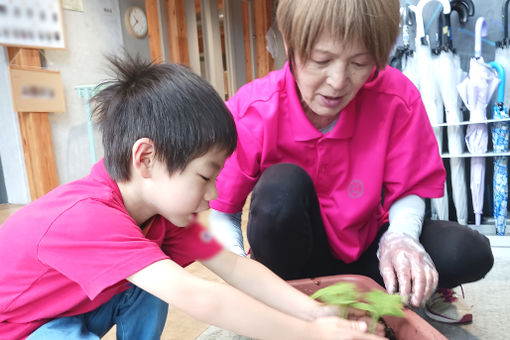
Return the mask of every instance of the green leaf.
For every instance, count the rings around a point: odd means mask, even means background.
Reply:
[[[352,283],[341,282],[330,286],[320,289],[310,296],[311,298],[320,300],[325,303],[329,304],[342,305],[349,305],[352,303],[357,302],[360,298],[360,293],[356,290],[356,286]]]
[[[320,289],[310,296],[327,304],[339,306],[341,317],[345,317],[346,307],[351,307],[366,311],[371,315],[372,322],[369,329],[372,334],[374,332],[378,321],[381,317],[387,315],[401,317],[405,316],[403,309],[403,304],[400,295],[396,294],[389,294],[380,290],[373,290],[363,294],[358,291],[354,283],[346,282],[340,282],[333,285]]]
[[[365,299],[376,309],[376,313],[380,316],[390,315],[391,316],[403,317],[405,315],[403,311],[403,305],[402,300],[400,295],[396,294],[389,294],[385,292],[376,290],[365,293]]]

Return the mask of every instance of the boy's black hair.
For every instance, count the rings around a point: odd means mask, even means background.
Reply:
[[[114,56],[108,58],[116,75],[115,79],[109,80],[98,85],[99,92],[91,99],[95,106],[92,114],[102,133],[105,167],[112,178],[117,181],[126,181],[130,179],[130,165],[132,148],[136,140],[146,137],[151,139],[155,145],[155,154],[158,159],[165,162],[170,174],[184,169],[190,161],[203,155],[213,148],[226,151],[229,156],[234,151],[237,141],[237,133],[232,116],[223,101],[211,85],[187,68],[176,64],[158,64],[142,61],[139,57],[126,56],[125,58]]]

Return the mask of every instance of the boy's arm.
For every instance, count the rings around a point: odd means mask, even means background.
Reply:
[[[266,267],[258,262],[247,258],[238,256],[227,251],[223,251],[211,259],[201,262],[228,283],[246,293],[256,299],[278,310],[305,320],[312,320],[322,316],[333,315],[339,315],[338,308],[333,306],[327,306],[312,299],[291,286],[272,272]]]
[[[382,339],[375,336],[363,333],[366,329],[366,323],[345,320],[335,317],[326,317],[317,319],[312,322],[303,320],[284,313],[264,304],[236,289],[224,284],[206,280],[193,276],[171,260],[161,260],[150,265],[127,278],[132,283],[201,321],[253,338],[268,339]],[[268,281],[264,280],[260,283],[262,287]],[[253,276],[254,282],[259,280]],[[227,251],[221,251],[226,253],[233,254]]]

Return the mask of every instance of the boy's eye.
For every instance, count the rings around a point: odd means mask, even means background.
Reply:
[[[207,182],[208,181],[210,181],[210,178],[207,177],[202,175],[199,175],[203,180]]]

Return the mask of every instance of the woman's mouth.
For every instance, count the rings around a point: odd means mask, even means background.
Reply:
[[[321,96],[323,105],[330,108],[335,108],[339,106],[341,104],[343,97],[333,97],[322,95]]]

